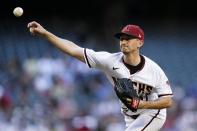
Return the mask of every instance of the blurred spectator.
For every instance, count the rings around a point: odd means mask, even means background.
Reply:
[[[3,86],[0,85],[0,112],[1,112],[5,115],[6,119],[8,117],[9,118],[11,114],[10,115],[13,104],[11,98],[7,93]]]

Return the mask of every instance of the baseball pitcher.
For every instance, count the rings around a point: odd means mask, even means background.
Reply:
[[[159,131],[165,123],[166,117],[166,108],[169,108],[172,104],[172,98],[173,94],[167,77],[162,69],[153,61],[149,58],[145,56],[140,53],[140,49],[144,43],[144,32],[139,26],[135,25],[127,25],[118,33],[114,36],[120,40],[120,48],[121,52],[116,53],[102,52],[97,52],[91,49],[83,48],[68,40],[59,37],[50,32],[45,29],[37,22],[33,21],[28,24],[29,31],[34,35],[42,36],[55,46],[61,50],[65,53],[76,58],[81,61],[85,63],[91,68],[95,68],[99,69],[105,73],[110,82],[114,86],[114,91],[119,99],[121,104],[121,111],[124,117],[126,123],[126,127],[125,131]]]

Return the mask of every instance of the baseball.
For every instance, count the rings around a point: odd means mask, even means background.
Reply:
[[[21,7],[17,7],[13,10],[13,14],[17,17],[19,17],[23,15],[23,9]]]

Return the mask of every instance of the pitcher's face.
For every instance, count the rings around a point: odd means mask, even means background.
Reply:
[[[139,51],[139,48],[143,45],[142,41],[137,38],[134,38],[124,35],[120,37],[120,47],[121,51],[125,54],[134,52]]]

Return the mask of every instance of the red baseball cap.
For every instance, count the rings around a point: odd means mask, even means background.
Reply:
[[[135,38],[137,38],[143,41],[144,41],[144,32],[139,26],[135,25],[126,25],[121,31],[121,32],[115,34],[114,36],[119,39],[120,39],[121,36],[126,34],[127,35],[131,36]]]

